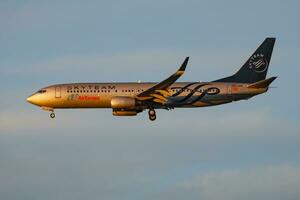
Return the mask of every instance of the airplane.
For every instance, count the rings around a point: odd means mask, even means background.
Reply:
[[[28,102],[40,107],[44,110],[51,112],[50,117],[55,118],[54,109],[91,108],[107,108],[112,109],[113,116],[134,116],[147,109],[149,118],[153,122],[156,118],[156,113],[155,109],[163,109],[168,110],[176,108],[192,108],[219,105],[241,100],[246,100],[254,96],[267,92],[269,86],[277,77],[266,78],[267,73],[271,58],[276,38],[266,38],[263,42],[238,71],[234,74],[230,76],[209,82],[175,82],[184,74],[189,58],[187,56],[178,70],[168,78],[158,83],[150,82],[127,82],[119,83],[115,82],[103,83],[76,83],[58,84],[45,87],[39,90],[27,98]]]

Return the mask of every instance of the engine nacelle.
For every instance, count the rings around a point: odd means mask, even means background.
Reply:
[[[124,110],[126,111],[118,110],[113,110],[113,115],[116,116],[136,116],[138,112],[136,111],[128,111]]]
[[[136,102],[135,98],[129,97],[112,97],[111,102],[111,108],[114,109],[134,109],[136,106]]]

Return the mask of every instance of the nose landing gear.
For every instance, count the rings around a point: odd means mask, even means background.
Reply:
[[[55,113],[53,111],[50,115],[51,118],[55,118]]]
[[[148,112],[149,118],[151,121],[157,120],[156,119],[156,113],[154,109],[152,108],[150,108]]]
[[[48,111],[52,112],[50,114],[50,118],[53,118],[51,119],[55,118],[54,108],[48,107],[41,107],[42,110]]]

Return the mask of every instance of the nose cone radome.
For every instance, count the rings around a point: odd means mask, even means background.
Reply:
[[[28,102],[32,104],[37,105],[38,103],[38,101],[36,100],[38,100],[35,94],[34,94],[30,96],[26,99],[27,101]]]

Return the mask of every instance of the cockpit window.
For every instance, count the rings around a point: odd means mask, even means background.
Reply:
[[[40,90],[36,93],[45,93],[47,91],[45,90]]]

